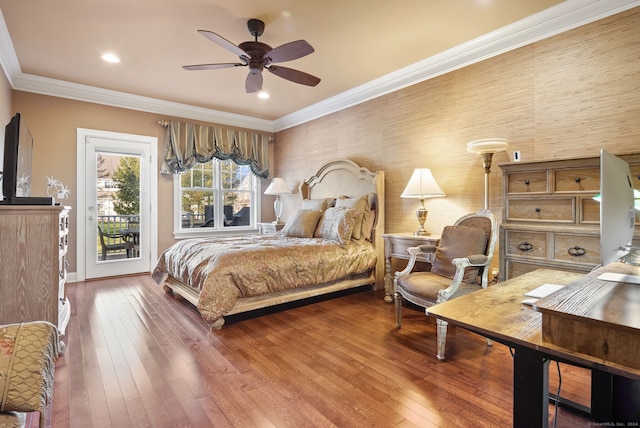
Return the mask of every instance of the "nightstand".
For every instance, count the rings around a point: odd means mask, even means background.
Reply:
[[[275,223],[272,222],[268,223],[258,223],[259,234],[264,235],[274,235],[279,231],[284,228],[285,224],[283,223]]]
[[[437,245],[441,235],[433,235],[417,236],[411,233],[391,233],[389,234],[383,234],[385,259],[385,302],[389,303],[393,301],[393,274],[391,271],[391,257],[395,258],[409,260],[410,257],[407,248],[423,245]],[[433,259],[433,253],[427,254],[418,254],[417,260],[423,262],[432,263]]]

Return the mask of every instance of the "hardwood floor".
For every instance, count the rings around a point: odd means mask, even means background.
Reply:
[[[66,350],[57,362],[53,402],[49,424],[53,427],[339,427],[502,427],[512,426],[512,363],[509,349],[499,344],[487,348],[484,338],[451,326],[448,337],[447,362],[435,359],[435,320],[416,310],[405,310],[403,329],[395,329],[393,305],[384,303],[380,294],[366,291],[229,323],[220,331],[211,333],[194,308],[182,299],[168,295],[146,275],[69,284],[66,291],[74,311],[65,338]],[[562,365],[562,396],[589,405],[589,374],[584,370]],[[589,420],[560,407],[557,427],[587,426]],[[550,370],[552,391],[558,386],[554,363]],[[37,427],[37,418],[31,414],[28,426]],[[550,406],[550,421],[555,412]]]

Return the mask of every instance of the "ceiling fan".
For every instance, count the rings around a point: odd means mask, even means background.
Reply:
[[[259,92],[262,88],[263,78],[262,73],[263,68],[280,77],[293,82],[309,86],[316,86],[322,79],[301,71],[272,64],[289,61],[303,57],[314,52],[313,47],[303,40],[299,40],[284,44],[275,48],[258,41],[258,37],[262,35],[265,27],[264,21],[256,19],[250,19],[247,24],[250,34],[255,37],[255,41],[249,41],[241,43],[237,46],[221,36],[213,32],[205,30],[198,30],[198,33],[239,56],[241,62],[233,63],[222,63],[191,65],[183,66],[185,70],[205,70],[249,66],[249,73],[245,82],[245,88],[247,93]]]

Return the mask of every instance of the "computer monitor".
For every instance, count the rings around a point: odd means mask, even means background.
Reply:
[[[634,231],[636,212],[634,208],[634,194],[633,183],[628,163],[605,150],[601,150],[600,159],[601,164],[600,175],[600,242],[601,264],[605,265],[627,256],[631,248]]]

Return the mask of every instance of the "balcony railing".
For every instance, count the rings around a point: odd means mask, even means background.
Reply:
[[[99,215],[97,218],[97,224],[103,232],[102,240],[106,246],[113,246],[123,242],[123,236],[130,235],[132,230],[136,230],[136,233],[139,233],[139,225],[140,219],[139,215]],[[132,256],[132,249],[120,248],[122,249],[111,249],[106,252],[106,259],[120,259]],[[97,260],[102,260],[103,248],[99,232],[96,227],[96,233],[97,249],[96,247]]]

